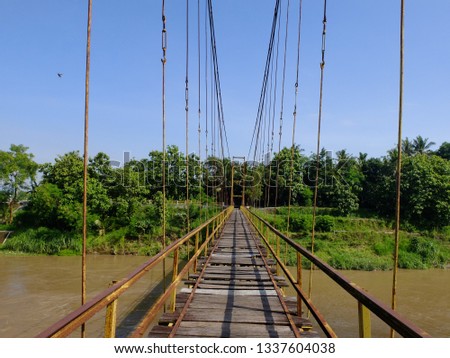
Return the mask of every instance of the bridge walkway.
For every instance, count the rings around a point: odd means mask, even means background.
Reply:
[[[175,311],[163,314],[159,320],[158,324],[151,329],[148,337],[232,337],[236,338],[245,337],[265,338],[274,337],[286,338],[303,337],[316,337],[317,333],[313,331],[311,322],[297,315],[296,297],[287,297],[283,295],[282,287],[287,286],[284,277],[275,276],[274,260],[268,259],[265,247],[252,229],[250,224],[240,210],[235,209],[224,227],[220,236],[211,249],[208,256],[199,260],[198,271],[191,275],[186,283],[189,287],[181,289],[176,298]]]

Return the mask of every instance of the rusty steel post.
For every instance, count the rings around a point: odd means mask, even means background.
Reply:
[[[86,280],[87,276],[86,261],[87,233],[87,214],[88,170],[88,149],[89,127],[89,94],[90,72],[91,33],[92,13],[92,0],[88,0],[88,14],[87,33],[86,56],[85,87],[85,99],[84,122],[84,133],[83,176],[83,193],[82,216],[82,263],[81,276],[82,274],[81,283],[81,303],[83,306],[86,302]],[[86,330],[85,323],[81,327],[81,338],[85,337]]]
[[[117,299],[114,299],[112,302],[107,305],[106,310],[105,324],[104,331],[104,338],[115,338],[116,334],[117,318]],[[110,287],[117,283],[119,281],[113,281],[111,282]]]
[[[280,238],[281,237],[277,236],[276,241],[276,254],[277,258],[280,258]],[[280,266],[277,259],[276,270],[277,275],[281,274],[280,273]]]
[[[362,304],[362,303],[358,301],[358,309],[359,331],[359,337],[362,338],[371,338],[371,318],[369,309]]]
[[[176,279],[178,275],[179,254],[179,248],[177,247],[174,253],[173,263],[172,282],[173,283]],[[176,290],[173,290],[172,297],[171,307],[171,311],[174,312],[175,311],[176,301],[176,294],[177,294]]]
[[[199,249],[199,238],[200,232],[197,232],[196,236],[195,237],[195,255]],[[197,272],[197,268],[198,260],[196,256],[194,263],[193,271],[194,273]]]
[[[234,206],[234,161],[232,162],[231,177],[231,200],[230,205],[233,206]]]
[[[297,252],[297,286],[298,286],[301,291],[302,289],[303,282],[302,267],[302,256],[301,254]],[[302,302],[301,297],[298,293],[297,296],[297,313],[300,318],[302,315]]]

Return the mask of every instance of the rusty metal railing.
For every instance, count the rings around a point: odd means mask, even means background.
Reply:
[[[169,299],[173,310],[175,306],[176,289],[191,268],[195,270],[199,256],[207,253],[208,248],[220,232],[222,228],[232,211],[231,206],[218,214],[184,236],[172,243],[159,253],[140,266],[124,279],[114,283],[108,288],[89,301],[36,336],[38,338],[48,338],[67,337],[101,311],[106,308],[105,331],[105,338],[115,338],[117,315],[117,304],[119,297],[132,287],[135,283],[168,257],[173,256],[172,280],[170,284],[149,309],[129,337],[142,337]],[[194,239],[194,253],[183,267],[180,267],[180,250],[185,244],[188,251],[191,239]]]
[[[358,316],[359,336],[363,338],[371,336],[371,332],[370,311],[402,336],[410,338],[428,338],[432,336],[408,320],[400,316],[399,314],[365,291],[336,270],[290,238],[283,234],[254,212],[242,207],[241,209],[263,240],[277,262],[278,267],[282,269],[297,294],[297,302],[298,312],[300,315],[302,302],[306,305],[320,326],[322,330],[327,337],[336,337],[336,335],[328,323],[304,292],[302,288],[301,275],[302,257],[306,258],[343,289],[348,293],[355,298],[358,304]],[[284,263],[280,258],[280,239],[288,246],[296,251],[297,255],[297,277],[295,278]]]

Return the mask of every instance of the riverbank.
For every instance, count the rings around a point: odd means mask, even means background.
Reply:
[[[373,271],[374,270],[391,270],[394,245],[392,225],[389,221],[361,213],[346,217],[337,216],[329,209],[319,209],[316,224],[316,231],[314,249],[315,254],[336,269]],[[439,231],[422,231],[404,228],[401,233],[399,252],[399,267],[405,269],[450,268],[450,230],[445,228]],[[46,228],[21,230],[10,237],[4,244],[0,245],[0,256],[32,256],[36,255],[77,256],[81,255],[81,235],[77,232],[67,232]],[[92,255],[120,255],[153,256],[161,250],[162,246],[161,236],[157,228],[146,235],[130,236],[126,228],[121,228],[96,235],[90,234],[87,243],[87,253]],[[289,218],[289,231],[287,229],[288,208],[254,210],[278,229],[292,238],[301,245],[311,251],[311,235],[312,219],[311,208],[292,208]],[[183,228],[172,226],[168,236],[168,242],[184,235]],[[289,252],[286,258],[287,264],[294,265],[296,261],[295,252]],[[306,268],[310,264],[305,260],[304,264]]]
[[[70,232],[62,232],[58,230],[43,228],[29,229],[20,232],[13,236],[5,243],[0,245],[0,255],[7,256],[34,256],[38,255],[57,256],[80,256],[82,251],[82,239],[80,233]],[[161,250],[162,246],[160,238],[149,235],[137,238],[129,237],[125,229],[118,229],[102,235],[89,235],[87,241],[87,246],[86,250],[88,254],[113,255],[153,256]],[[176,239],[176,236],[170,239]]]
[[[314,251],[316,255],[336,269],[349,270],[392,270],[392,256],[394,249],[394,232],[389,221],[374,217],[369,217],[365,212],[346,217],[335,215],[331,209],[319,209],[316,221]],[[416,269],[447,268],[450,263],[450,236],[448,230],[434,231],[422,231],[405,228],[400,233],[399,258],[399,267],[405,269]],[[311,208],[293,207],[289,215],[289,229],[288,225],[288,208],[254,210],[261,216],[278,229],[292,238],[301,245],[311,251],[312,247],[311,242],[312,214]],[[290,253],[286,259],[288,264],[293,265],[296,261],[295,253]],[[306,261],[305,266],[309,265]]]
[[[87,254],[117,255],[154,256],[163,248],[163,236],[161,222],[150,215],[141,218],[139,222],[134,222],[130,225],[113,227],[107,229],[103,227],[89,228],[86,246]],[[82,251],[82,242],[81,229],[74,231],[45,227],[28,227],[17,224],[17,226],[8,226],[8,230],[14,231],[0,247],[0,254],[4,253],[19,252],[26,254],[31,254],[57,256],[80,256]],[[173,204],[168,208],[165,239],[167,244],[183,236],[189,231],[187,218],[189,212],[189,226],[191,229],[197,227],[206,220],[218,214],[219,210],[216,206],[199,209],[192,204],[188,213],[184,206]]]

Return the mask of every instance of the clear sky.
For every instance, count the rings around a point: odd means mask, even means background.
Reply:
[[[38,162],[52,161],[57,155],[83,148],[85,44],[86,40],[87,0],[0,0],[0,150],[7,150],[11,143],[28,145]],[[399,56],[399,18],[400,0],[328,0],[327,46],[324,89],[322,143],[330,151],[345,149],[355,155],[365,151],[371,156],[381,156],[396,144],[398,109]],[[161,0],[93,0],[90,124],[90,155],[105,151],[113,160],[122,161],[123,152],[131,152],[131,157],[142,158],[151,150],[161,149]],[[258,106],[275,0],[213,0],[215,25],[224,110],[231,155],[247,156]],[[450,28],[448,24],[450,0],[406,0],[404,137],[413,138],[419,134],[439,144],[450,139]],[[323,0],[304,0],[298,116],[296,141],[308,154],[315,150],[318,110]],[[166,0],[168,41],[167,58],[167,143],[185,147],[185,0]],[[290,144],[291,137],[296,55],[296,17],[298,0],[291,0],[283,137],[282,146]],[[190,0],[190,90],[190,150],[197,150],[198,97],[197,68],[197,0]],[[201,0],[202,32],[204,27],[205,0]],[[204,156],[204,117],[202,117],[202,147]],[[284,10],[288,0],[283,0]]]

